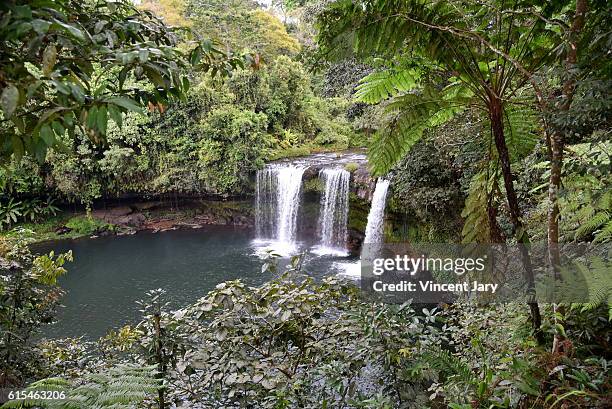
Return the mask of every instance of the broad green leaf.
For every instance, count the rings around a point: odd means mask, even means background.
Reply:
[[[82,31],[74,25],[62,22],[62,21],[57,19],[53,19],[53,22],[61,27],[70,33],[71,35],[80,40],[85,40],[85,37]]]
[[[149,52],[147,49],[146,49],[139,50],[138,55],[138,56],[141,63],[145,63],[148,60]]]
[[[98,110],[97,117],[97,128],[101,134],[105,135],[106,134],[108,118],[107,110],[106,106],[100,106]]]
[[[49,125],[48,124],[44,124],[40,129],[39,133],[42,140],[49,146],[53,145],[53,144],[55,140],[54,136],[53,131]]]
[[[94,106],[89,109],[89,110],[87,114],[87,118],[86,123],[87,128],[92,129],[96,126],[97,122],[98,106]]]
[[[119,128],[121,128],[122,124],[122,115],[121,111],[114,105],[110,104],[108,106],[108,112],[111,119],[116,123]]]
[[[39,19],[34,19],[31,23],[34,30],[39,34],[46,34],[49,29],[51,25],[51,23],[45,20]]]
[[[117,105],[126,109],[130,111],[142,113],[142,107],[139,105],[133,100],[129,98],[125,97],[115,97],[113,98],[109,98],[104,101]]]

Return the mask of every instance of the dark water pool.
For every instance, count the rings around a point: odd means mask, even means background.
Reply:
[[[37,252],[73,250],[75,261],[66,265],[68,273],[60,279],[59,285],[67,291],[58,315],[58,322],[47,327],[44,332],[45,337],[83,336],[91,340],[102,336],[110,329],[137,322],[141,318],[136,301],[144,298],[146,291],[158,288],[165,288],[167,300],[174,307],[185,306],[201,297],[221,282],[240,278],[249,285],[259,285],[272,278],[271,273],[261,273],[262,260],[257,256],[253,241],[253,231],[229,227],[209,227],[204,229],[156,233],[141,233],[131,236],[108,237],[49,243],[36,247]],[[305,270],[318,277],[337,274],[342,269],[335,264],[348,260],[345,258],[307,254],[304,266]],[[287,260],[281,260],[280,265],[286,265]]]

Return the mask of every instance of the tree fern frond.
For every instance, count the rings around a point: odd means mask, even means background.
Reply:
[[[368,155],[371,168],[374,174],[382,175],[388,172],[421,138],[426,129],[445,122],[464,109],[444,100],[444,93],[427,86],[420,94],[412,93],[393,97],[385,108],[387,118],[382,128],[374,137],[371,142]]]
[[[608,223],[611,219],[611,214],[606,211],[599,211],[590,219],[582,223],[582,224],[576,231],[574,237],[575,240],[578,240],[594,232],[602,226]]]
[[[590,260],[590,266],[580,263],[575,263],[585,280],[588,292],[587,299],[582,303],[574,304],[574,307],[580,306],[582,311],[592,310],[603,304],[608,303],[609,310],[611,306],[609,302],[612,295],[612,267],[609,262],[600,258],[595,258]]]
[[[433,368],[445,374],[449,379],[453,383],[465,386],[471,386],[479,380],[476,375],[472,370],[469,365],[447,351],[440,349],[427,352],[423,355],[423,360]]]
[[[506,141],[511,157],[513,161],[521,159],[533,151],[538,139],[538,115],[533,109],[527,106],[520,106],[515,105],[511,106],[507,106],[504,113],[505,115]]]
[[[375,104],[387,99],[400,93],[408,91],[416,87],[419,76],[418,72],[411,70],[386,70],[388,71],[374,72],[361,79],[358,86],[356,87],[354,96],[357,102],[361,102],[371,104]]]
[[[487,243],[490,239],[490,229],[487,210],[489,181],[486,172],[478,172],[472,179],[469,190],[461,216],[465,219],[462,231],[462,242],[467,244],[476,243]]]
[[[612,240],[612,219],[610,219],[596,234],[593,243],[604,243],[608,242]]]
[[[133,408],[135,404],[143,401],[148,395],[156,392],[160,386],[160,380],[155,378],[157,372],[155,366],[140,367],[131,365],[119,365],[103,372],[86,376],[86,383],[75,388],[68,381],[58,378],[50,378],[33,383],[26,388],[26,392],[47,391],[51,390],[66,391],[65,399],[46,400],[36,399],[29,399],[13,400],[6,403],[2,408],[29,408],[66,409],[100,408],[109,409],[124,409]]]

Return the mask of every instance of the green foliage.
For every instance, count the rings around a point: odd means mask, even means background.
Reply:
[[[351,163],[347,163],[344,167],[344,169],[351,173],[352,173],[359,169],[359,164],[352,162]]]
[[[612,195],[610,188],[611,180],[609,168],[611,147],[609,142],[595,142],[584,143],[567,146],[563,168],[564,182],[559,197],[560,218],[559,222],[562,239],[567,242],[592,242],[598,244],[610,242]],[[546,232],[541,229],[541,220],[545,219],[549,202],[542,197],[546,193],[547,182],[550,174],[548,170],[542,170],[548,168],[548,162],[539,162],[534,165],[524,178],[530,179],[522,182],[529,185],[533,179],[543,182],[531,189],[530,193],[534,195],[539,204],[532,215],[532,220],[536,233],[536,237],[545,236]]]
[[[65,273],[64,262],[72,260],[71,252],[57,256],[53,253],[37,257],[32,255],[28,247],[29,242],[23,234],[0,245],[0,253],[0,369],[3,374],[0,385],[4,387],[11,386],[23,386],[26,382],[45,374],[45,369],[42,364],[41,353],[35,342],[41,324],[52,322],[62,291],[56,284],[57,278]]]
[[[593,310],[600,306],[604,305],[608,305],[608,319],[612,322],[612,276],[610,273],[612,266],[609,262],[598,258],[591,260],[588,266],[578,262],[575,264],[584,279],[588,295],[585,298],[585,302],[573,305],[572,308],[580,308],[582,312]]]
[[[534,109],[528,106],[515,105],[511,105],[506,107],[504,114],[506,119],[504,123],[506,128],[505,133],[511,160],[516,161],[525,157],[532,152],[536,145],[538,137],[538,117]]]
[[[103,147],[96,145],[84,133],[76,132],[75,137],[61,139],[68,149],[50,151],[43,167],[28,160],[14,161],[7,166],[5,172],[11,176],[7,184],[7,196],[18,199],[27,194],[43,194],[47,192],[68,201],[90,205],[97,198],[133,194],[155,196],[169,193],[193,195],[203,194],[236,195],[253,191],[250,176],[268,160],[282,157],[305,155],[312,151],[348,148],[354,133],[343,114],[347,101],[340,99],[321,99],[313,94],[308,73],[300,63],[285,57],[280,58],[256,71],[239,70],[227,81],[205,80],[190,89],[185,100],[174,103],[161,112],[156,111],[145,116],[133,114],[125,115],[121,128],[113,123],[107,128],[107,144]]]
[[[250,288],[238,281],[226,282],[191,306],[172,313],[166,312],[159,291],[151,295],[152,299],[144,304],[146,319],[137,327],[143,334],[138,351],[150,363],[158,364],[168,385],[168,400],[195,402],[216,407],[253,405],[264,408],[331,405],[338,407],[367,407],[366,401],[378,399],[380,394],[415,398],[418,393],[411,378],[401,370],[402,365],[408,362],[410,351],[417,351],[420,344],[427,345],[438,342],[439,332],[433,325],[438,312],[433,311],[424,317],[418,316],[409,305],[398,306],[379,304],[372,305],[360,299],[355,289],[330,278],[317,283],[293,270],[258,288]],[[361,388],[362,382],[370,376],[368,368],[374,368],[381,385],[374,388]],[[301,263],[299,255],[292,262],[293,269],[298,269]],[[274,259],[263,268],[275,268]],[[189,393],[183,393],[184,385],[189,385]],[[411,331],[404,330],[409,324]]]
[[[354,97],[358,102],[362,102],[370,104],[376,104],[401,93],[409,91],[417,87],[418,72],[406,70],[400,70],[396,71],[382,71],[374,72],[361,79],[358,86],[355,89]]]
[[[403,160],[393,168],[393,191],[390,196],[390,208],[396,212],[411,216],[414,221],[433,227],[437,230],[446,232],[449,237],[454,236],[459,222],[459,207],[462,200],[462,196],[456,176],[458,172],[450,163],[452,159],[437,143],[428,138],[420,141],[413,147]]]
[[[87,2],[71,0],[42,3],[18,0],[1,3],[0,11],[4,17],[0,25],[1,52],[8,64],[3,64],[0,103],[5,121],[0,131],[2,154],[7,157],[14,153],[19,159],[26,151],[42,162],[48,147],[57,145],[66,133],[72,137],[78,128],[94,142],[104,141],[110,119],[119,125],[125,112],[141,112],[145,105],[156,106],[185,93],[189,87],[189,81],[180,70],[194,64],[213,73],[230,70],[241,64],[239,60],[228,57],[208,43],[192,44],[192,51],[185,53],[176,48],[176,35],[150,12],[139,11],[129,0]],[[130,87],[129,82],[142,79],[155,88]]]
[[[297,40],[288,34],[284,25],[276,16],[258,7],[257,3],[252,0],[232,0],[228,1],[216,0],[186,0],[186,10],[192,29],[207,38],[215,39],[232,49],[256,54],[265,62],[271,62],[280,55],[292,56],[300,52],[300,46]]]
[[[76,409],[85,408],[103,408],[126,409],[133,408],[135,404],[140,404],[147,398],[158,391],[161,385],[155,377],[156,371],[155,367],[130,364],[114,366],[104,371],[86,376],[82,379],[80,384],[75,385],[68,381],[58,378],[48,378],[33,383],[25,389],[25,394],[30,394],[35,397],[10,401],[1,408],[36,408],[61,409],[72,408]],[[48,399],[36,398],[36,394],[44,391],[55,391],[64,393],[64,397],[57,399]]]
[[[422,136],[424,130],[444,123],[467,107],[481,109],[491,121],[494,129],[505,128],[504,141],[495,144],[505,156],[505,147],[496,145],[503,144],[517,147],[510,149],[516,154],[523,151],[517,146],[533,147],[532,121],[512,105],[524,92],[526,78],[514,82],[515,77],[525,75],[524,71],[537,68],[550,58],[550,51],[561,39],[556,31],[539,21],[524,17],[532,13],[531,8],[523,14],[523,4],[510,7],[500,6],[494,1],[486,5],[471,3],[456,4],[452,2],[383,1],[337,2],[330,5],[318,17],[320,30],[319,41],[321,54],[329,59],[344,58],[352,52],[364,59],[374,56],[386,56],[408,69],[394,69],[371,74],[363,80],[356,93],[362,101],[377,103],[388,100],[384,110],[389,119],[372,141],[369,157],[376,174],[384,174],[409,151]],[[551,7],[537,11],[548,16],[556,10]],[[493,28],[484,26],[483,21],[492,22]],[[521,139],[528,134],[528,142]]]
[[[65,225],[68,228],[72,230],[77,234],[81,236],[91,235],[107,230],[112,230],[113,226],[99,219],[95,218],[90,215],[82,216],[73,217],[66,222]]]
[[[0,230],[2,230],[5,226],[9,226],[17,222],[18,218],[22,217],[21,208],[21,202],[16,202],[12,199],[8,199],[10,200],[4,204],[0,204]]]
[[[249,184],[248,178],[252,170],[263,166],[262,153],[265,147],[265,130],[267,126],[267,116],[262,113],[258,114],[251,111],[242,110],[229,105],[214,109],[206,118],[201,129],[206,138],[201,140],[198,147],[198,165],[203,167],[199,178],[203,179],[205,191],[220,193],[238,192]]]
[[[0,231],[20,221],[31,222],[36,222],[56,215],[60,209],[54,205],[54,199],[48,198],[46,203],[39,199],[25,199],[22,201],[17,201],[13,198],[11,198],[5,203],[0,202]]]
[[[384,174],[396,163],[405,156],[408,151],[421,139],[425,130],[440,125],[449,120],[462,109],[457,107],[456,102],[450,101],[451,95],[454,99],[455,90],[453,86],[447,87],[441,92],[429,85],[418,93],[408,93],[400,95],[391,99],[384,109],[386,121],[382,128],[374,137],[371,143],[369,151],[370,164],[375,174]]]

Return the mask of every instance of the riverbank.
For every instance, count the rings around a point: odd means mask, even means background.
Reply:
[[[254,212],[250,201],[238,201],[183,200],[170,203],[161,201],[151,201],[127,203],[89,211],[71,211],[65,210],[57,215],[39,223],[22,223],[18,225],[11,231],[0,233],[0,237],[7,237],[15,234],[16,229],[30,230],[32,240],[37,243],[56,240],[73,239],[88,237],[100,237],[112,235],[128,235],[135,234],[140,231],[159,232],[181,229],[197,229],[209,225],[221,225],[249,228],[254,227]]]

